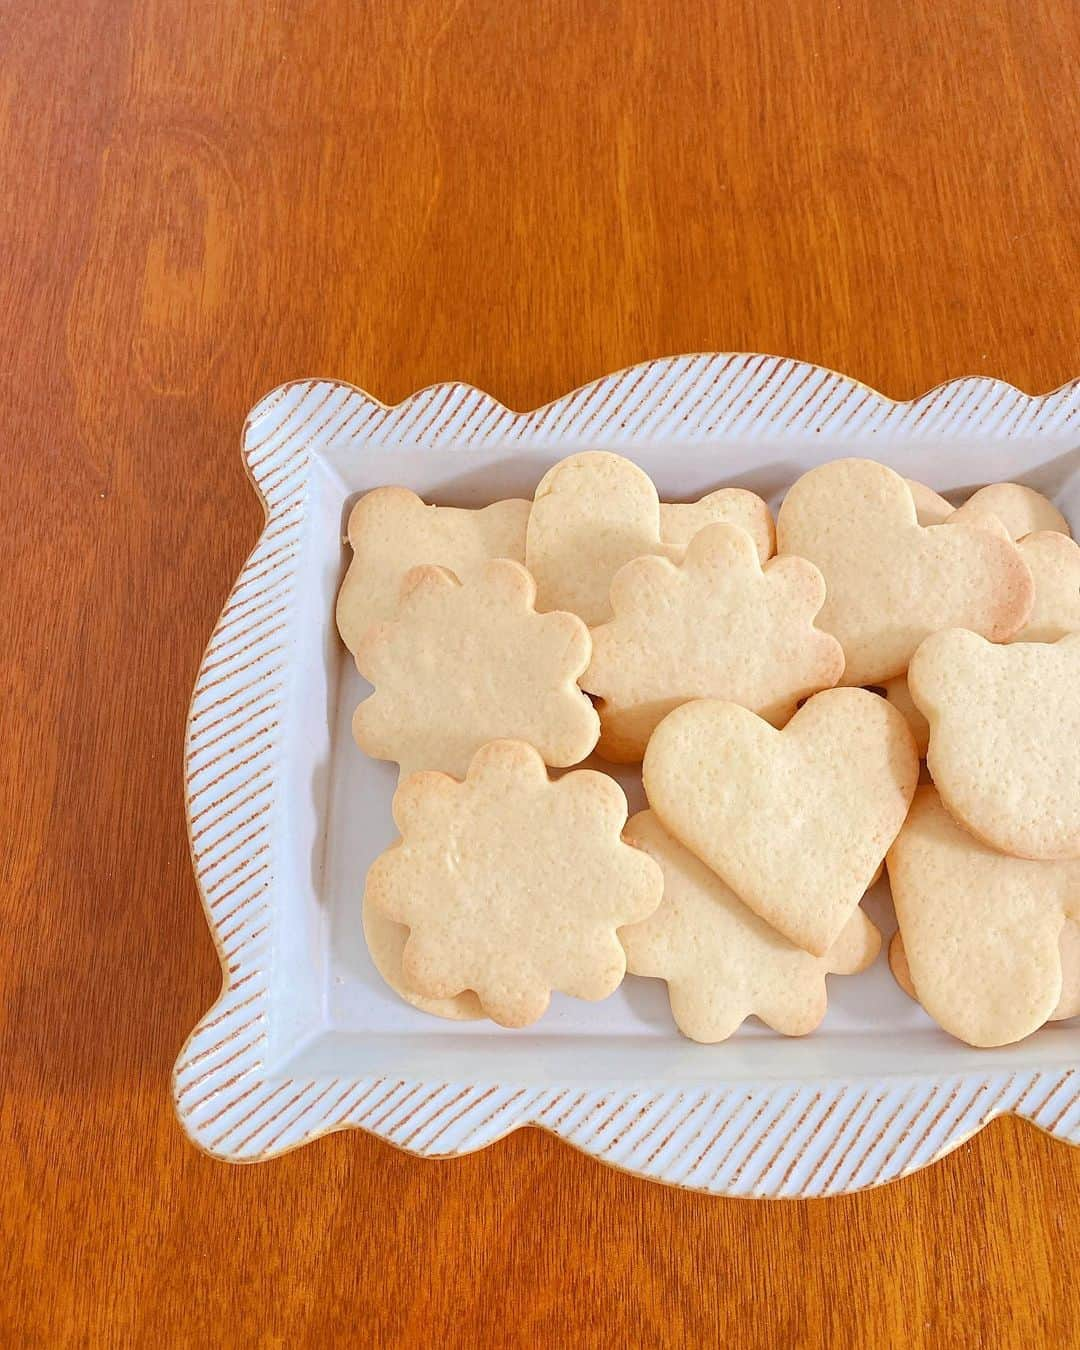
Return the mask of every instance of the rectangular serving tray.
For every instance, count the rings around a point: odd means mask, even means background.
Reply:
[[[1020,480],[1051,495],[1074,524],[1080,524],[1080,381],[1038,399],[986,378],[955,380],[910,403],[897,403],[841,375],[793,360],[744,354],[688,356],[655,361],[605,378],[533,413],[516,414],[469,385],[436,385],[391,408],[343,382],[308,379],[283,386],[258,403],[245,424],[242,457],[266,509],[266,525],[228,600],[203,658],[190,709],[185,755],[186,800],[194,870],[224,971],[222,994],[188,1039],[173,1073],[176,1110],[191,1141],[215,1156],[235,1162],[265,1159],[333,1130],[359,1126],[419,1155],[446,1156],[469,1152],[524,1124],[540,1125],[611,1164],[669,1183],[727,1195],[788,1196],[842,1193],[893,1179],[940,1157],[1001,1112],[1014,1112],[1069,1143],[1080,1143],[1080,1026],[1054,1023],[1019,1045],[980,1052],[951,1039],[894,985],[884,956],[862,977],[831,980],[829,1013],[812,1037],[791,1040],[751,1022],[720,1046],[700,1046],[678,1035],[661,982],[629,977],[612,998],[595,1005],[555,994],[548,1015],[528,1030],[439,1021],[408,1006],[382,984],[367,955],[359,917],[368,863],[396,837],[389,812],[397,769],[364,757],[352,743],[349,718],[366,689],[333,628],[334,599],[347,561],[343,525],[356,494],[381,484],[402,483],[439,504],[476,505],[531,492],[549,465],[579,449],[612,449],[648,470],[665,500],[692,499],[719,485],[749,486],[776,505],[793,479],[810,466],[847,454],[875,457],[955,498],[989,481]],[[867,899],[867,909],[887,933],[895,926],[885,881]],[[645,805],[637,771],[618,771],[633,810]]]

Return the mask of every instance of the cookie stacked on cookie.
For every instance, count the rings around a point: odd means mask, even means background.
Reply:
[[[888,874],[899,927],[890,952],[892,967],[944,1029],[976,1046],[1013,1042],[1075,1007],[1078,980],[1061,955],[1071,924],[1080,914],[1080,555],[1064,518],[1044,496],[1020,484],[995,484],[980,490],[931,529],[919,526],[917,492],[908,504],[895,474],[865,461],[839,461],[807,474],[789,492],[778,518],[779,547],[799,549],[821,566],[833,605],[821,621],[841,638],[847,660],[844,681],[877,685],[906,720],[929,773],[888,856]]]
[[[369,871],[363,925],[377,969],[408,1002],[437,1015],[527,1025],[543,1013],[553,989],[591,1000],[609,995],[627,972],[666,980],[676,1025],[694,1040],[721,1041],[751,1014],[787,1035],[812,1031],[826,1011],[825,976],[858,973],[876,958],[881,936],[859,906],[887,858],[902,933],[890,955],[928,1011],[950,1031],[978,1045],[1016,1038],[1072,1004],[1062,989],[1062,926],[1080,916],[1080,722],[1080,564],[1080,552],[1050,502],[1020,485],[994,484],[957,510],[934,492],[868,460],[838,460],[807,473],[788,491],[775,525],[764,501],[744,489],[722,488],[693,503],[662,503],[648,475],[620,455],[585,451],[553,467],[530,502],[504,502],[476,511],[427,506],[404,488],[377,489],[360,500],[349,521],[354,557],[337,603],[340,632],[375,691],[358,706],[352,727],[360,748],[401,766],[393,813],[402,837]],[[609,776],[576,766],[593,751],[616,764],[640,763],[650,809],[627,820],[626,796]],[[971,877],[995,877],[993,901],[973,899]],[[974,851],[969,869],[944,864],[962,844]],[[970,963],[943,958],[983,935]],[[936,786],[915,790],[924,754]],[[1021,884],[1007,865],[1034,867]]]

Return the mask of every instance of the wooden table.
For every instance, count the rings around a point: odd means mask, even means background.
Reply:
[[[646,356],[692,350],[757,350],[811,358],[905,398],[951,376],[986,372],[1040,392],[1080,373],[1080,32],[1074,0],[852,0],[848,4],[423,2],[9,3],[0,12],[3,540],[4,848],[0,950],[0,1345],[597,1346],[604,1345],[1064,1346],[1080,1340],[1080,1154],[1005,1119],[926,1172],[878,1192],[820,1203],[714,1201],[621,1176],[532,1130],[458,1163],[421,1163],[359,1134],[332,1137],[268,1165],[232,1170],[195,1153],[174,1122],[167,1081],[178,1045],[218,990],[219,970],[189,872],[179,769],[186,704],[204,642],[261,521],[236,450],[244,412],[263,392],[291,376],[338,375],[393,401],[432,380],[464,378],[522,409]]]

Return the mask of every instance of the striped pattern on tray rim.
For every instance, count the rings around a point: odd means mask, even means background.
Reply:
[[[271,845],[281,708],[289,655],[285,636],[302,536],[308,474],[314,452],[348,438],[389,448],[504,443],[619,449],[644,436],[690,441],[745,430],[822,432],[838,443],[867,436],[973,434],[991,440],[1063,430],[1080,416],[1080,380],[1040,398],[984,377],[952,381],[909,403],[896,403],[846,377],[805,363],[759,355],[699,355],[653,361],[604,378],[532,413],[517,414],[463,383],[434,386],[390,408],[348,384],[321,379],[283,385],[256,405],[245,426],[243,458],[266,508],[266,525],[228,600],[205,652],[192,699],[185,751],[186,799],[193,867],[225,975],[223,993],[189,1038],[174,1069],[174,1098],[183,1127],[198,1146],[231,1162],[262,1160],[336,1129],[361,1127],[408,1151],[432,1157],[467,1153],[527,1123],[542,1127],[612,1165],[663,1182],[722,1195],[817,1196],[853,1191],[900,1177],[945,1154],[998,1114],[1012,1111],[1067,1142],[1080,1143],[1080,1077],[1076,1069],[897,1079],[756,1084],[684,1090],[572,1091],[370,1078],[351,1081],[266,1078],[264,1073],[274,885]]]

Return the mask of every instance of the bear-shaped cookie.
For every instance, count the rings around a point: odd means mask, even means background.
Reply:
[[[929,722],[928,770],[946,807],[969,831],[998,850],[1020,857],[1045,860],[1080,857],[1080,634],[1071,634],[1053,643],[1029,642],[998,646],[964,629],[948,629],[928,637],[916,651],[907,674],[911,696]]]

